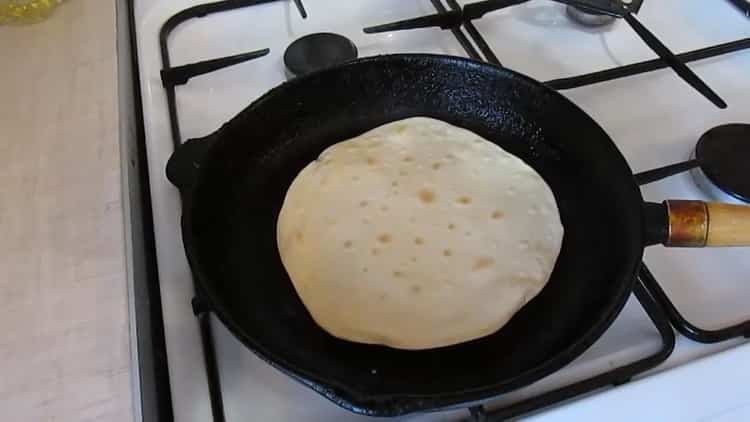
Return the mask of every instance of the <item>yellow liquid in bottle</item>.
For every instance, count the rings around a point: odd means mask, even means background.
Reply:
[[[19,24],[39,22],[49,17],[54,9],[62,0],[0,0],[0,24],[12,23]]]

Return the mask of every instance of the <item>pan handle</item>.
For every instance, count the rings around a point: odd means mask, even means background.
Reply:
[[[645,235],[647,244],[662,243],[666,246],[673,247],[750,246],[750,206],[689,200],[666,200],[662,204],[646,203],[645,209],[646,225]]]
[[[178,188],[183,195],[191,193],[197,180],[202,161],[205,155],[216,139],[215,133],[202,138],[190,139],[178,147],[169,158],[166,168],[166,173],[168,180]]]

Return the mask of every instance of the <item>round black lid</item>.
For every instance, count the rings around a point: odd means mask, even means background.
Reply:
[[[700,163],[700,167],[709,180],[726,193],[736,198],[746,202],[750,201],[750,124],[728,124],[713,128],[701,136],[696,147],[695,154]]]
[[[298,76],[357,58],[358,53],[355,45],[347,38],[341,35],[332,33],[314,33],[302,37],[292,42],[287,48],[284,55],[284,63],[289,73],[293,76]]]

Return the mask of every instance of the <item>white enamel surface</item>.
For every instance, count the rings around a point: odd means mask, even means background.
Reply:
[[[302,21],[291,2],[282,1],[187,22],[174,32],[169,42],[174,65],[270,47],[269,56],[193,79],[177,89],[183,139],[208,134],[260,95],[285,79],[281,59],[285,46],[303,34],[321,31],[338,32],[355,41],[361,56],[392,52],[430,52],[461,55],[461,48],[449,32],[432,29],[374,35],[362,34],[362,27],[434,12],[428,0],[371,0],[306,0],[309,18]],[[750,99],[750,52],[741,52],[689,65],[730,104],[728,110],[719,110],[667,70],[571,90],[563,93],[596,119],[617,144],[635,172],[686,159],[700,135],[713,126],[731,122],[747,122]],[[192,286],[180,239],[178,194],[164,176],[164,166],[172,150],[164,92],[159,79],[158,29],[174,13],[201,1],[191,0],[136,0],[136,15],[148,152],[172,393],[177,421],[207,421],[210,414],[197,322],[190,310]],[[716,352],[738,345],[742,340],[702,346],[680,337],[670,360],[639,380],[542,413],[530,419],[544,421],[632,420],[737,422],[747,420],[750,391],[750,346],[741,346],[720,355]],[[567,77],[655,57],[623,21],[602,29],[583,29],[568,20],[561,5],[545,0],[537,0],[487,16],[475,24],[506,66],[542,80]],[[709,329],[750,318],[750,249],[678,250],[653,247],[646,251],[646,262],[683,313],[692,321]],[[219,323],[214,324],[227,420],[274,420],[339,421],[369,419],[346,412],[278,372],[240,345]],[[700,0],[647,0],[638,18],[677,53],[750,36],[750,21],[727,2]],[[574,363],[545,380],[491,402],[490,408],[561,385],[640,358],[659,349],[659,337],[636,301],[632,299],[604,337]],[[646,199],[657,201],[668,198],[706,198],[687,173],[643,188]],[[464,410],[403,418],[416,421],[453,420],[467,416]]]

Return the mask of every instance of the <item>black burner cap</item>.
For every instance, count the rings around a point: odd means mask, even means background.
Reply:
[[[695,155],[699,162],[701,169],[711,182],[724,192],[742,201],[750,202],[750,124],[728,124],[713,128],[701,136],[696,147]]]
[[[299,76],[327,67],[338,64],[357,58],[358,53],[355,45],[347,38],[341,35],[332,33],[316,33],[307,35],[296,40],[291,43],[286,50],[284,56],[284,62],[290,77]]]

